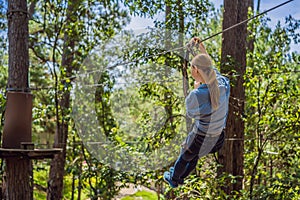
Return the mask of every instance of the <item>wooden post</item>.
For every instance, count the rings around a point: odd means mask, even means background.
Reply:
[[[3,183],[1,199],[16,200],[29,200],[33,199],[33,172],[31,159],[36,159],[53,158],[54,155],[61,153],[61,149],[53,149],[35,150],[32,141],[32,135],[31,131],[32,121],[32,94],[30,93],[28,76],[29,66],[28,37],[29,39],[28,28],[28,21],[27,0],[8,0],[8,8],[7,12],[8,24],[9,52],[9,70],[7,89],[7,97],[3,135],[2,142],[2,148],[0,148],[0,157],[5,159],[5,172],[3,176]]]
[[[29,64],[28,41],[28,23],[27,0],[8,0],[8,8],[7,12],[8,26],[9,52],[9,71],[7,88],[10,92],[7,93],[7,106],[5,115],[3,139],[3,147],[15,149],[20,149],[21,142],[31,142],[31,113],[32,99],[31,94],[23,93],[28,91],[28,72]],[[29,200],[33,198],[32,181],[31,183],[32,171],[31,162],[29,158],[25,157],[10,157],[5,159],[5,174],[3,180],[3,185],[4,199],[15,200],[21,199],[24,200]]]

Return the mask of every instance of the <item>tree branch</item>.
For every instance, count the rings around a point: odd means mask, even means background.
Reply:
[[[28,14],[29,12],[29,20],[32,20],[34,12],[35,12],[35,8],[36,6],[37,0],[33,0],[29,7]]]

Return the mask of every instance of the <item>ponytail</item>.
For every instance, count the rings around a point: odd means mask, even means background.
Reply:
[[[209,90],[211,106],[213,110],[217,110],[219,106],[220,91],[219,90],[218,82],[216,78],[216,73],[214,69],[212,67],[212,62],[210,57],[206,54],[198,54],[200,55],[195,56],[192,61],[191,63],[192,65],[197,67],[202,73],[201,73],[204,80],[207,85]]]
[[[218,82],[215,75],[214,76],[214,77],[212,81],[208,85],[208,89],[209,89],[211,105],[213,109],[213,110],[217,110],[219,106],[220,91],[219,90]],[[215,74],[215,71],[212,72]]]

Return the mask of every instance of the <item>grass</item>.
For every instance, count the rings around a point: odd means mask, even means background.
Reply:
[[[140,192],[136,192],[136,193],[126,197],[125,197],[120,200],[134,200],[138,199],[149,200],[157,200],[158,198],[157,199],[157,194],[152,192],[142,191],[138,191]]]

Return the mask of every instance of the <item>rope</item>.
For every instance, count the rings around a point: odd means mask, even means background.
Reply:
[[[289,0],[285,2],[271,8],[265,11],[250,18],[242,21],[221,31],[208,37],[201,41],[203,42],[212,38],[218,35],[228,31],[241,25],[258,17],[267,13],[280,7],[293,1],[295,0]]]
[[[216,36],[228,31],[241,25],[258,17],[289,3],[295,0],[288,0],[263,12],[252,17],[248,19],[242,21],[225,29],[206,38],[200,41],[202,42],[206,41]],[[186,46],[182,46],[184,47],[179,47],[172,49],[163,51],[159,53],[143,57],[144,59],[151,58],[161,55],[167,54],[168,53],[186,48]],[[86,75],[98,72],[103,71],[103,69],[97,69],[99,70],[94,70],[89,72],[83,73],[65,78],[60,81],[65,81],[70,79],[74,79],[80,76],[85,75]],[[120,62],[108,67],[107,69],[109,69],[114,68],[118,66],[125,65],[140,61],[141,58],[138,58],[133,60],[124,62]],[[53,88],[50,87],[48,88],[8,88],[11,90],[29,90],[27,89],[36,90],[44,90],[42,89],[48,90]],[[299,70],[294,70],[296,71],[286,71],[283,73],[295,72],[299,72]],[[185,58],[183,59],[188,59],[185,55]],[[17,10],[15,10],[19,12],[21,11]]]
[[[13,9],[8,11],[7,11],[6,15],[9,17],[15,13],[23,13],[24,14],[28,17],[29,14],[28,11],[20,9]]]
[[[206,38],[200,41],[202,42],[206,41],[216,36],[228,31],[241,25],[258,17],[267,13],[293,1],[295,0],[289,0],[287,1],[282,3],[267,10],[248,19],[242,21],[225,29]],[[151,58],[168,53],[186,48],[186,46],[182,46],[184,47],[179,47],[172,49],[163,51],[159,53],[143,57],[144,59]],[[140,61],[141,58],[140,58],[129,61],[117,63],[117,64],[110,66],[106,69],[109,69],[114,68],[118,66],[125,65]],[[80,75],[68,77],[62,80],[73,79],[80,76],[81,75],[87,75],[93,73],[102,71],[102,69],[100,70],[94,70],[90,72],[80,74]]]

